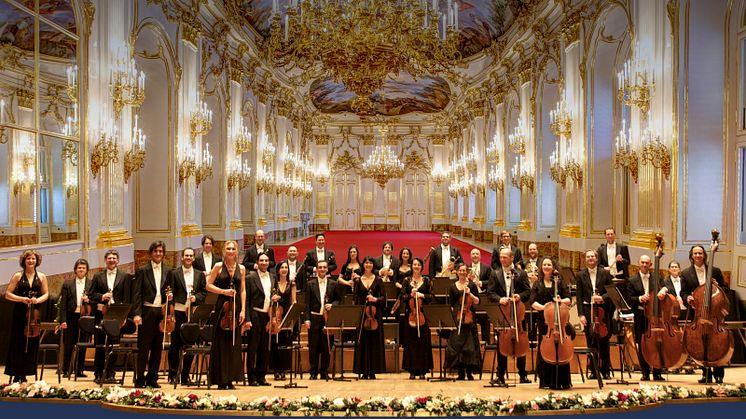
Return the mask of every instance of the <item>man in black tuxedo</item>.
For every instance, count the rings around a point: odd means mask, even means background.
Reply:
[[[539,254],[538,247],[536,243],[530,243],[527,248],[528,251],[527,258],[523,260],[523,264],[524,268],[528,275],[530,284],[533,284],[538,278],[538,274],[540,270],[541,259]]]
[[[491,261],[491,267],[496,270],[500,265],[500,250],[503,248],[509,248],[513,256],[512,262],[517,268],[524,269],[521,250],[512,244],[512,236],[510,232],[504,229],[500,234],[501,245],[493,249]]]
[[[584,328],[589,347],[596,347],[599,353],[599,369],[604,379],[610,378],[611,365],[609,340],[611,336],[611,311],[610,299],[604,286],[612,285],[612,278],[608,271],[598,268],[598,254],[596,250],[590,249],[585,251],[585,259],[586,267],[579,272],[576,277],[576,297],[579,320]],[[606,314],[605,321],[609,334],[603,338],[598,338],[596,334],[591,333],[591,301],[596,306],[601,307]],[[591,379],[596,379],[595,373],[591,373]]]
[[[281,296],[271,294],[276,288],[277,278],[274,273],[269,271],[269,257],[265,252],[258,256],[256,271],[249,272],[246,277],[247,303],[247,316],[249,320],[249,335],[248,354],[246,360],[246,368],[250,386],[270,386],[265,378],[269,361],[269,334],[266,327],[269,322],[269,311],[271,303],[279,300]]]
[[[283,263],[288,263],[288,277],[290,281],[295,281],[296,286],[296,290],[304,290],[306,283],[306,266],[297,258],[298,254],[297,248],[294,246],[290,246],[287,251],[287,257],[276,265],[276,269]]]
[[[324,260],[328,262],[328,274],[331,275],[337,268],[335,253],[333,251],[325,249],[325,233],[319,233],[315,235],[316,245],[314,249],[308,251],[303,263],[306,267],[307,276],[314,276],[317,268],[316,267],[318,261]]]
[[[441,245],[435,248],[431,254],[429,270],[430,279],[440,275],[444,266],[448,267],[451,272],[456,265],[463,263],[463,259],[459,249],[450,245],[451,240],[451,236],[449,232],[445,231],[441,233]]]
[[[696,302],[694,298],[691,294],[700,286],[705,284],[707,277],[707,254],[703,246],[699,245],[695,245],[690,248],[689,257],[691,265],[682,271],[681,276],[686,288],[682,293],[689,307],[693,309],[696,308]],[[710,383],[714,380],[717,384],[722,384],[724,377],[724,367],[715,367],[713,368],[703,368],[703,374],[699,381],[701,383]],[[711,280],[715,280],[719,287],[725,292],[727,292],[728,287],[726,286],[722,272],[719,268],[712,266],[712,275]]]
[[[168,273],[169,277],[168,282],[173,286],[173,292],[175,327],[171,335],[171,345],[168,353],[169,369],[169,383],[176,383],[179,364],[179,354],[183,345],[180,332],[181,325],[187,322],[188,318],[187,312],[192,310],[194,306],[203,303],[206,297],[206,279],[203,271],[194,268],[193,264],[194,258],[194,248],[188,247],[182,251],[182,266],[173,270]],[[179,382],[183,385],[191,385],[189,374],[192,365],[193,355],[185,355],[183,361],[182,372]]]
[[[473,248],[470,253],[469,276],[469,280],[475,283],[479,292],[479,296],[481,301],[482,294],[485,293],[492,275],[492,271],[491,266],[481,263],[481,253],[479,249]],[[478,310],[475,321],[479,324],[481,333],[481,340],[487,343],[491,343],[490,336],[490,322],[486,312],[482,312]]]
[[[336,281],[328,278],[328,261],[322,260],[317,263],[316,268],[317,277],[312,278],[307,282],[304,292],[306,299],[305,324],[308,331],[309,348],[310,380],[316,380],[321,373],[321,379],[328,379],[328,370],[330,358],[330,349],[328,336],[325,337],[325,325],[324,313],[332,309],[333,305],[339,304],[340,296]]]
[[[257,230],[255,234],[255,243],[247,249],[242,262],[248,272],[257,271],[258,267],[257,264],[259,255],[266,254],[269,259],[269,270],[275,267],[275,261],[274,250],[265,243],[266,237],[264,230]]]
[[[663,281],[656,277],[651,268],[651,258],[647,255],[641,255],[639,261],[639,272],[628,280],[627,288],[628,301],[634,310],[635,339],[638,345],[638,356],[642,374],[641,381],[650,381],[650,367],[644,358],[641,348],[642,337],[646,330],[648,322],[645,313],[645,307],[649,302],[651,298],[656,298],[656,296],[650,296],[650,279],[659,281],[659,286],[663,287]],[[658,381],[665,381],[661,374],[661,369],[653,369],[653,380]]]
[[[110,304],[132,304],[132,299],[131,295],[133,283],[132,275],[118,268],[119,254],[117,250],[111,249],[105,253],[105,270],[96,273],[91,282],[89,297],[98,309],[95,314],[97,325],[103,318],[103,309]],[[99,328],[94,336],[94,341],[96,346],[94,363],[95,381],[101,383],[113,378],[113,371],[107,370],[104,375],[105,355],[105,333]]]
[[[199,256],[198,255],[194,261],[193,268],[203,272],[206,277],[210,272],[215,264],[222,261],[222,258],[213,253],[214,239],[211,235],[204,235],[201,240],[202,250]]]
[[[611,274],[612,278],[619,279],[624,279],[629,278],[629,265],[631,260],[628,247],[625,245],[616,242],[615,228],[607,228],[605,231],[605,236],[607,243],[601,245],[598,249],[598,266],[603,268]]]
[[[664,281],[664,285],[666,290],[666,293],[675,296],[680,307],[679,320],[684,320],[687,318],[688,308],[687,298],[691,293],[685,280],[681,276],[682,271],[679,262],[673,259],[668,265],[669,275]]]
[[[157,382],[162,350],[163,334],[159,329],[159,324],[162,319],[162,305],[171,300],[174,294],[165,292],[170,288],[168,270],[162,263],[165,255],[166,247],[164,241],[154,241],[149,248],[150,261],[136,270],[132,294],[134,321],[135,325],[140,326],[138,332],[138,354],[135,387],[140,388],[148,387],[161,388]],[[145,373],[146,364],[148,370],[146,377]]]
[[[393,280],[394,275],[400,264],[399,260],[393,254],[394,246],[392,242],[388,241],[383,243],[382,250],[382,255],[374,259],[374,273],[381,276],[381,277],[384,282],[388,282]]]
[[[528,278],[526,272],[520,269],[517,269],[513,263],[514,257],[509,247],[505,247],[500,250],[499,257],[500,265],[494,270],[486,291],[489,300],[506,306],[511,303],[511,299],[518,304],[522,304],[529,299],[531,293]],[[502,356],[498,350],[498,372],[496,384],[505,385],[505,373],[507,369],[507,357]],[[525,366],[526,364],[525,355],[517,358],[517,366],[521,383],[530,383]],[[503,334],[498,338],[503,339],[508,337]],[[510,291],[512,285],[512,294]]]
[[[75,278],[67,280],[63,283],[59,299],[59,306],[58,313],[60,317],[60,327],[64,331],[64,352],[62,370],[64,377],[69,377],[69,368],[73,349],[78,340],[80,334],[78,324],[82,308],[90,302],[88,295],[90,291],[92,281],[86,277],[90,266],[86,259],[78,259],[75,263],[74,268]],[[80,350],[77,356],[77,364],[75,367],[76,376],[84,378],[83,370],[84,366],[84,350]],[[81,334],[80,338],[83,340],[88,339],[87,335]]]

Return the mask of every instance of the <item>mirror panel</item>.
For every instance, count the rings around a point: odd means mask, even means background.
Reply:
[[[34,70],[35,66],[35,48],[34,34],[36,29],[34,16],[4,1],[0,1],[0,99],[4,100],[5,104],[3,111],[4,116],[2,123],[31,128],[35,128],[35,116],[33,111],[35,90]]]
[[[78,180],[79,168],[78,164],[79,148],[79,143],[72,140],[44,135],[40,137],[38,151],[39,173],[39,206],[40,240],[44,243],[78,239]]]

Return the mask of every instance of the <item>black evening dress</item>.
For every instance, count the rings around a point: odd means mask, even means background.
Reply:
[[[357,304],[362,306],[375,308],[375,318],[378,324],[376,329],[372,330],[366,330],[361,323],[357,331],[357,340],[355,350],[353,370],[355,374],[368,375],[385,372],[385,360],[383,326],[382,311],[384,305],[383,286],[382,280],[377,276],[367,289],[361,280],[356,283],[355,294]],[[366,298],[369,294],[377,298],[377,302],[373,303],[366,303]]]
[[[546,388],[558,390],[563,389],[571,388],[570,364],[560,365],[552,365],[544,362],[541,355],[541,351],[537,351],[537,361],[536,368],[539,378],[540,388]],[[546,304],[554,300],[554,284],[550,287],[546,287],[543,280],[539,279],[532,285],[530,303],[535,301],[541,304]],[[538,333],[538,347],[540,347],[542,341],[548,330],[548,328],[544,321],[544,312],[539,310],[538,315],[537,331]],[[560,279],[557,285],[559,296],[563,299],[570,298],[569,290],[564,281]],[[576,333],[569,323],[565,327],[565,331],[569,337],[574,338]]]
[[[216,321],[210,355],[210,385],[224,385],[243,380],[243,366],[241,348],[242,338],[239,326],[235,328],[236,337],[234,345],[232,330],[223,330],[220,326],[220,320],[222,318],[224,302],[233,301],[232,297],[219,295],[215,307]],[[240,268],[237,264],[233,277],[231,277],[224,263],[221,270],[214,283],[216,287],[223,289],[231,289],[231,283],[236,291],[236,302],[235,313],[238,318],[240,311]]]
[[[467,324],[462,322],[460,333],[458,329],[451,331],[446,350],[445,367],[451,369],[458,369],[460,372],[467,369],[473,371],[478,369],[481,361],[479,349],[476,336],[476,323],[474,322]],[[458,289],[457,282],[451,285],[449,289],[449,300],[456,326],[458,327],[463,291]],[[469,282],[468,286],[472,295],[478,295],[478,290],[476,284]],[[472,314],[472,318],[476,320],[476,312],[473,302],[470,307]]]
[[[274,373],[282,373],[291,369],[291,350],[293,330],[281,330],[277,336],[271,335],[270,367]],[[279,302],[279,307],[282,307],[283,318],[286,316],[292,304],[292,292],[293,288],[288,281],[284,290],[280,289],[280,285],[278,280],[277,285],[277,293],[281,298]]]
[[[422,306],[415,306],[411,296],[413,285],[410,279],[405,281],[402,291],[402,303],[405,308],[404,325],[404,333],[401,340],[404,347],[403,362],[403,368],[411,374],[418,375],[423,375],[433,368],[433,362],[430,329],[426,320],[424,324],[419,326],[419,333],[415,322],[414,327],[409,324],[410,313],[415,313],[414,319],[416,316],[416,310],[423,311]],[[431,283],[428,277],[423,276],[422,281],[417,288],[418,292],[423,294],[424,298],[420,300],[420,304],[425,305],[431,302],[432,298]],[[409,306],[412,300],[412,304],[413,309]]]
[[[16,302],[13,307],[9,344],[5,367],[5,374],[14,377],[24,377],[36,374],[36,364],[39,345],[39,337],[29,338],[27,347],[27,339],[24,333],[26,325],[27,304]],[[28,298],[33,296],[36,297],[41,297],[41,281],[35,272],[31,285],[23,272],[14,293],[14,294],[20,297]]]

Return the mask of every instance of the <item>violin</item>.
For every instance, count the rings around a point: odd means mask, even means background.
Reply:
[[[423,312],[421,311],[421,307],[423,303],[423,298],[417,297],[418,289],[412,282],[409,283],[412,284],[412,295],[409,302],[410,313],[408,319],[408,323],[410,327],[417,327],[418,339],[420,336],[420,327],[425,325],[425,318]]]
[[[499,349],[501,354],[506,357],[510,356],[517,357],[523,356],[528,352],[529,344],[528,332],[523,329],[522,323],[525,316],[525,305],[521,303],[516,302],[513,297],[515,293],[514,287],[515,279],[514,271],[512,269],[508,274],[511,278],[511,284],[508,292],[509,304],[500,306],[504,318],[509,320],[509,328],[507,333],[501,335],[499,341]]]
[[[164,333],[170,333],[174,331],[175,327],[175,316],[174,312],[175,308],[173,303],[167,300],[165,304],[162,307],[162,319],[159,325],[159,330]],[[167,287],[165,291],[167,295],[171,293],[171,288]]]
[[[473,324],[473,312],[471,311],[471,307],[473,303],[473,298],[466,299],[466,290],[468,287],[468,282],[464,284],[465,288],[462,292],[462,298],[460,311],[458,319],[458,334],[462,333],[461,332],[461,328],[462,324]]]
[[[366,304],[364,310],[364,315],[363,328],[367,331],[373,331],[377,330],[379,326],[377,318],[376,319],[377,310],[376,306],[368,301],[366,297]],[[367,296],[371,296],[372,295],[369,289]]]
[[[601,304],[594,303],[593,296],[599,295],[594,288],[590,303],[591,304],[590,315],[591,316],[590,323],[590,334],[600,339],[605,338],[609,336],[609,330],[607,320],[607,315],[606,311]]]
[[[716,230],[712,230],[712,240],[710,248],[711,253],[707,269],[706,282],[695,289],[691,296],[695,299],[689,306],[694,310],[694,319],[684,332],[684,343],[687,352],[696,362],[706,367],[713,367],[724,366],[729,362],[734,350],[733,336],[729,330],[724,329],[724,320],[729,311],[729,301],[724,291],[714,282],[712,274],[714,263],[714,258],[719,242],[718,237],[720,233]]]
[[[231,332],[233,345],[235,345],[236,333],[236,324],[237,320],[236,311],[236,293],[232,281],[231,284],[231,288],[234,292],[232,297],[223,302],[222,307],[221,317],[219,320],[219,326],[222,330]]]
[[[26,325],[24,329],[24,334],[26,337],[26,341],[25,352],[28,352],[29,339],[34,338],[38,338],[40,334],[41,330],[40,323],[40,312],[36,305],[29,303],[27,306],[26,321]],[[34,298],[39,294],[34,291],[29,291],[29,298]]]
[[[82,294],[80,308],[80,315],[81,317],[86,316],[91,316],[92,314],[92,305],[89,303],[82,302],[87,298],[87,295],[85,291]]]
[[[269,315],[270,315],[270,319],[266,326],[267,332],[271,334],[278,335],[280,331],[280,327],[282,322],[284,309],[279,303],[279,301],[271,303]],[[273,289],[272,296],[279,295],[278,289]]]
[[[540,347],[540,351],[543,361],[553,365],[561,365],[568,364],[572,359],[574,355],[574,346],[572,340],[565,333],[565,326],[569,321],[569,309],[566,304],[562,304],[559,300],[558,287],[559,277],[559,273],[555,271],[553,278],[554,286],[554,300],[546,304],[544,308],[544,321],[547,326],[547,333],[542,340]]]
[[[649,289],[650,298],[645,307],[645,313],[647,320],[647,328],[641,339],[641,351],[644,358],[652,368],[660,369],[665,368],[674,369],[680,367],[686,361],[687,356],[682,344],[682,333],[678,326],[678,320],[680,309],[679,303],[673,295],[667,293],[663,299],[659,299],[658,295],[660,286],[660,259],[663,255],[662,248],[662,234],[656,234],[657,245],[655,257],[654,274],[649,276]]]

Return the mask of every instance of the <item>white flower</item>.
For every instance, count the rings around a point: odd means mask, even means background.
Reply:
[[[342,409],[345,407],[345,403],[343,398],[335,398],[333,401],[333,406],[338,409]]]

